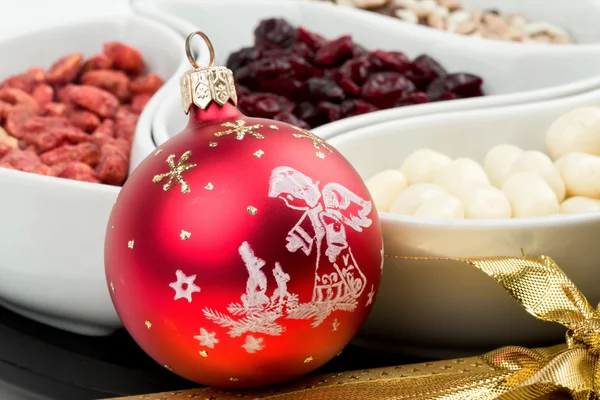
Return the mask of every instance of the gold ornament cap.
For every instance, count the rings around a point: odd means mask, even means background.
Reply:
[[[214,66],[214,49],[209,39],[203,32],[197,31],[190,34],[187,38],[185,44],[185,48],[188,59],[194,69],[187,72],[180,78],[180,84],[182,103],[185,114],[188,114],[192,105],[193,104],[202,109],[206,109],[211,102],[214,102],[221,106],[230,101],[237,106],[237,95],[232,71],[226,67],[220,66]],[[205,41],[210,53],[209,67],[200,67],[196,62],[192,54],[191,47],[191,41],[195,35],[200,36]]]

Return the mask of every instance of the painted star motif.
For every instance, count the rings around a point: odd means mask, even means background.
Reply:
[[[152,182],[157,183],[168,177],[169,179],[163,187],[163,191],[167,191],[174,186],[174,182],[181,184],[181,193],[189,193],[191,189],[188,183],[183,180],[182,174],[187,171],[198,166],[195,164],[186,164],[191,155],[191,151],[186,151],[180,158],[176,165],[174,162],[175,154],[169,155],[166,161],[169,167],[170,171],[166,173],[154,175]]]
[[[338,331],[340,324],[337,319],[334,319],[333,323],[332,324],[332,331]]]
[[[371,290],[368,294],[368,299],[366,305],[367,306],[368,306],[373,303],[373,298],[375,293],[374,286],[374,285],[371,286]]]
[[[186,276],[181,270],[177,270],[176,273],[177,281],[169,284],[169,286],[175,290],[174,300],[177,300],[183,298],[187,299],[190,304],[192,301],[192,294],[201,291],[200,287],[194,284],[195,278],[196,280],[196,275]]]
[[[200,331],[200,335],[194,336],[194,339],[198,340],[201,346],[204,346],[213,349],[215,344],[220,342],[219,341],[216,337],[216,332],[214,332],[210,333],[203,328],[201,328]]]
[[[308,131],[294,126],[293,128],[302,133],[297,133],[291,134],[296,138],[303,139],[307,139],[311,141],[313,146],[316,150],[324,150],[330,153],[334,152],[328,145],[325,140],[319,137]],[[320,158],[324,158],[324,154],[322,151],[318,151],[316,155]],[[321,153],[322,157],[319,155]]]
[[[237,140],[241,140],[247,135],[253,136],[258,139],[264,139],[263,135],[255,131],[255,129],[263,128],[263,125],[259,124],[248,126],[244,125],[247,123],[243,120],[237,120],[235,123],[229,122],[224,123],[220,126],[231,128],[233,128],[228,130],[215,133],[215,137],[220,137],[232,134],[235,134]]]
[[[250,335],[246,337],[246,341],[244,345],[240,346],[242,347],[249,353],[255,353],[255,352],[263,349],[263,338],[254,338],[254,337]]]

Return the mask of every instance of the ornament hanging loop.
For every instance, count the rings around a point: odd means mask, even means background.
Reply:
[[[214,49],[210,40],[207,35],[200,31],[190,33],[186,39],[185,45],[185,49],[187,57],[191,65],[197,70],[202,68],[196,62],[191,50],[191,42],[193,38],[197,35],[201,37],[204,41],[209,51],[210,58],[208,67],[213,67],[214,63],[215,56]]]

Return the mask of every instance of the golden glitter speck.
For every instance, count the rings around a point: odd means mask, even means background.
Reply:
[[[273,130],[278,130],[279,128],[277,126],[273,125],[269,125],[269,128]]]
[[[313,357],[312,356],[308,356],[310,357],[305,358],[304,363],[308,363],[312,361],[313,361]]]
[[[239,380],[238,378],[231,376],[233,377],[229,377],[229,381],[235,382]]]
[[[214,186],[210,181],[205,187],[206,190],[213,190]]]
[[[264,151],[263,150],[259,150],[252,154],[258,158],[261,158],[262,155],[264,155]]]
[[[128,247],[129,249],[133,249],[134,247],[134,240],[130,240],[128,243]]]
[[[217,147],[218,143],[216,142],[210,142],[209,144],[209,148],[210,147],[212,148]]]
[[[115,292],[115,288],[113,283],[111,280],[110,285],[110,287],[112,292]]]
[[[165,364],[164,367],[165,368],[170,371],[172,371],[172,368],[169,366]]]
[[[342,351],[341,351],[337,354],[336,355],[336,356],[340,356],[342,353]]]
[[[158,150],[153,154],[156,156],[157,156],[163,152],[163,151],[164,150],[160,149]]]
[[[199,353],[202,357],[206,357],[208,356],[208,352],[205,350],[200,350]]]
[[[146,326],[149,330],[152,326],[152,322],[150,320],[146,320],[145,323]]]
[[[190,238],[191,237],[191,233],[184,230],[182,230],[180,234],[180,238],[183,240],[186,240]]]
[[[112,224],[111,229],[114,229],[115,226],[113,225]]]
[[[321,159],[324,159],[325,157],[324,153],[323,153],[319,151],[317,153],[316,151],[316,156]]]
[[[256,215],[258,211],[257,208],[256,208],[252,206],[248,206],[247,208],[247,212],[251,215]]]

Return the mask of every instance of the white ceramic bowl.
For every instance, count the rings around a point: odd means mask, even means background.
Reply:
[[[8,308],[38,321],[73,332],[91,335],[105,335],[118,328],[121,324],[110,299],[105,279],[103,260],[104,235],[110,211],[119,191],[117,187],[43,176],[0,168],[0,303]],[[78,51],[90,56],[101,51],[104,42],[114,40],[122,41],[138,48],[143,54],[151,71],[166,79],[173,77],[175,81],[187,66],[182,37],[167,27],[147,18],[130,16],[115,16],[108,18],[83,20],[77,23],[49,27],[0,42],[2,61],[0,65],[0,80],[38,65],[45,68],[62,56]],[[158,94],[150,102],[141,119],[157,108],[160,98]],[[145,129],[148,137],[150,127],[141,120],[138,130]]]
[[[341,7],[325,2],[254,0],[148,0],[135,3],[136,12],[156,19],[177,29],[183,34],[190,33],[181,29],[181,22],[185,21],[208,34],[216,50],[217,64],[223,65],[231,52],[253,44],[253,30],[261,19],[272,17],[284,17],[293,24],[302,25],[329,38],[350,34],[359,43],[370,49],[402,50],[412,58],[424,52],[433,56],[452,72],[465,71],[481,75],[485,80],[484,89],[489,96],[484,97],[426,104],[386,110],[341,120],[315,129],[315,133],[327,138],[364,126],[369,126],[375,123],[426,114],[531,102],[577,94],[600,86],[600,46],[558,46],[519,44],[485,40],[448,33],[404,23],[392,18],[347,7]],[[154,142],[158,146],[181,131],[187,123],[187,118],[181,110],[179,92],[174,90],[168,96],[158,113],[153,126]]]
[[[537,346],[564,341],[564,329],[554,324],[538,321],[521,308],[499,285],[473,267],[455,262],[435,261],[401,261],[388,259],[385,264],[382,283],[373,312],[357,340],[359,344],[423,356],[439,358],[467,355],[506,345]],[[570,278],[574,281],[594,305],[600,300],[600,274],[597,269],[600,258],[600,213],[506,220],[437,220],[380,213],[386,254],[402,256],[432,256],[455,257],[482,256],[519,256],[522,248],[529,255],[546,255],[554,258]],[[328,141],[346,156],[365,180],[381,170],[398,168],[407,155],[420,148],[431,148],[455,158],[470,157],[481,162],[489,149],[498,144],[508,143],[517,145],[525,149],[545,151],[545,132],[557,117],[575,108],[592,105],[600,106],[600,89],[585,94],[534,104],[443,114],[384,123],[353,131]]]

